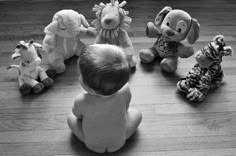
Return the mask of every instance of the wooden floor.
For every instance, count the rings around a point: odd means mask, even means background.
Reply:
[[[74,97],[81,92],[76,67],[76,57],[66,61],[67,68],[66,72],[56,78],[54,86],[40,95],[31,95],[22,97],[18,91],[17,81],[5,70],[6,66],[12,64],[11,55],[17,42],[22,39],[28,40],[33,38],[40,43],[44,37],[43,29],[51,20],[54,13],[65,8],[71,8],[80,12],[91,22],[96,17],[91,10],[94,4],[98,4],[100,0],[71,0],[57,1],[41,0],[13,1],[7,2],[0,0],[0,156],[7,156],[39,155],[46,156],[56,155],[61,156],[88,156],[97,154],[89,150],[71,134],[66,122],[67,115],[71,112]],[[223,61],[225,76],[223,85],[219,89],[212,91],[203,103],[196,105],[185,100],[176,90],[176,82],[188,72],[195,62],[193,57],[179,60],[179,67],[176,74],[166,74],[160,71],[160,66],[156,63],[149,65],[145,65],[138,63],[136,71],[132,75],[130,82],[132,93],[131,106],[143,112],[143,120],[137,132],[122,149],[115,153],[102,155],[123,156],[164,156],[168,155],[191,156],[209,156],[236,155],[236,62],[236,55],[229,57],[225,57]],[[184,0],[129,0],[125,8],[130,11],[130,15],[133,19],[132,27],[129,33],[134,44],[136,55],[140,49],[150,47],[156,39],[149,39],[145,37],[145,24],[154,19],[156,14],[165,6],[187,10],[201,25],[200,40],[193,46],[196,51],[206,44],[214,35],[221,34],[225,36],[227,42],[236,52],[236,0],[200,0],[196,1]],[[93,43],[94,39],[85,37],[84,42],[88,44]]]

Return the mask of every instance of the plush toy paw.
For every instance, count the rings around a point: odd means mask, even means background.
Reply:
[[[19,89],[19,90],[22,95],[26,95],[30,93],[32,88],[30,85],[25,83],[26,84],[21,85]]]
[[[42,81],[43,85],[47,88],[52,86],[53,84],[53,79],[52,79],[49,77],[47,78]]]
[[[55,66],[56,73],[63,73],[66,69],[65,64],[60,64],[59,66],[58,64],[56,68]]]
[[[137,62],[135,56],[131,55],[132,56],[128,56],[127,59],[130,66],[130,68],[134,68],[136,66]]]
[[[155,57],[155,56],[151,51],[151,49],[142,49],[141,51],[140,49],[139,55],[141,62],[146,63],[150,63],[154,61]]]
[[[146,35],[151,38],[155,38],[159,32],[157,28],[156,27],[153,22],[148,22],[147,24],[146,31]]]
[[[162,60],[160,64],[162,71],[166,72],[171,73],[175,72],[177,68],[177,60],[166,59],[166,58]]]
[[[196,88],[191,88],[188,90],[187,99],[191,100],[189,101],[199,102],[203,101],[203,100],[205,97],[203,93]]]
[[[177,89],[182,92],[186,92],[184,93],[188,92],[189,88],[190,87],[186,84],[186,80],[183,79],[183,80],[178,81],[177,84]]]
[[[92,37],[96,36],[97,32],[95,28],[91,27],[88,27],[87,30],[87,35],[91,37]]]
[[[37,93],[35,94],[42,92],[44,88],[44,85],[42,83],[38,83],[31,89],[33,89],[33,93]]]

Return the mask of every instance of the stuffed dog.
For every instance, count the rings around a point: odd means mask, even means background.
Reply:
[[[170,7],[164,7],[157,15],[154,22],[148,22],[146,32],[147,36],[151,38],[157,38],[156,42],[154,43],[153,47],[148,49],[144,49],[140,50],[139,54],[140,58],[143,63],[149,63],[154,61],[154,59],[158,57],[163,58],[160,64],[162,70],[166,72],[175,72],[177,68],[178,57],[185,58],[190,57],[195,52],[191,46],[187,46],[181,43],[185,38],[191,44],[195,43],[199,36],[200,25],[197,20],[193,18],[186,12],[182,10],[173,9]]]

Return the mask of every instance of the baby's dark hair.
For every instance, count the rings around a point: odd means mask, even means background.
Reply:
[[[129,65],[127,61],[126,56],[123,50],[123,49],[113,45],[105,44],[95,44],[86,47],[79,58],[78,62],[78,66],[83,80],[84,85],[85,84],[92,89],[97,93],[101,95],[111,95],[118,91],[119,90],[129,81],[130,71]]]

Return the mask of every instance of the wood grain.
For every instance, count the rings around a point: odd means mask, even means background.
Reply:
[[[14,74],[6,70],[6,66],[14,63],[10,57],[18,41],[23,39],[27,40],[34,38],[36,42],[41,43],[44,36],[43,29],[51,20],[54,13],[65,8],[74,9],[85,15],[89,23],[95,18],[95,14],[91,10],[94,4],[98,4],[101,0],[63,0],[59,1],[47,0],[26,1],[12,0],[0,0],[0,123],[0,156],[9,156],[39,155],[46,156],[96,156],[97,154],[87,149],[84,144],[77,140],[71,133],[66,122],[67,115],[71,112],[74,97],[81,92],[76,65],[77,56],[66,61],[66,72],[56,77],[54,86],[39,95],[21,96],[18,90],[18,85]],[[176,83],[180,78],[185,76],[195,62],[194,57],[186,59],[179,59],[178,69],[175,74],[168,74],[161,72],[158,61],[148,65],[138,62],[137,67],[130,80],[132,95],[131,106],[142,111],[143,121],[134,136],[128,140],[125,146],[115,153],[102,155],[117,156],[174,156],[211,156],[236,155],[236,76],[236,54],[231,57],[224,57],[222,64],[225,75],[224,82],[221,87],[210,92],[205,101],[198,105],[188,102],[176,89]],[[200,38],[193,46],[195,51],[201,48],[217,34],[224,34],[227,44],[236,50],[236,22],[235,18],[236,0],[200,0],[196,1],[180,0],[176,1],[172,0],[129,0],[125,9],[130,11],[130,16],[133,20],[129,34],[134,45],[136,57],[140,49],[151,47],[155,40],[145,37],[145,26],[148,21],[153,21],[157,13],[165,6],[182,9],[190,13],[192,17],[197,19],[201,25]],[[86,44],[93,44],[94,38],[81,37]],[[187,44],[186,40],[182,43]]]

